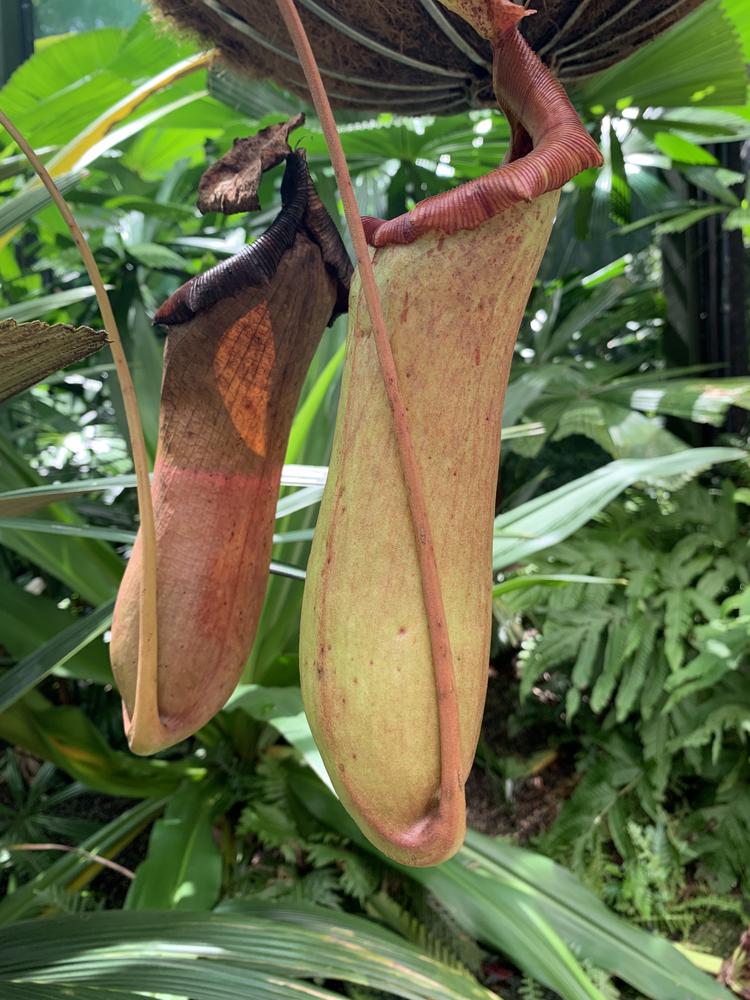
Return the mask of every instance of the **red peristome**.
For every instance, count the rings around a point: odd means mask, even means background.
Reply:
[[[361,220],[367,241],[371,245],[375,245],[374,238],[377,231],[385,224],[385,220],[370,216],[362,216]]]
[[[477,227],[489,218],[517,203],[531,200],[549,191],[558,189],[582,170],[602,164],[601,153],[581,123],[563,88],[524,41],[516,27],[498,36],[494,45],[494,84],[498,100],[512,127],[511,161],[484,176],[422,201],[411,211],[378,226],[370,219],[366,228],[368,240],[375,247],[410,243],[426,232],[439,231],[448,234]]]

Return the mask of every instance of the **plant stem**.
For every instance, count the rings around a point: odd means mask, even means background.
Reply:
[[[54,843],[22,843],[9,845],[7,849],[11,851],[44,851],[51,850],[79,854],[98,864],[108,868],[131,880],[135,879],[135,872],[107,858],[89,851],[79,846]]]
[[[143,568],[140,598],[139,669],[135,705],[128,735],[131,741],[140,725],[159,726],[157,675],[157,609],[156,542],[152,501],[149,480],[149,465],[134,387],[116,320],[98,267],[88,244],[69,207],[44,165],[28,142],[4,112],[0,109],[0,122],[26,156],[57,206],[78,248],[94,289],[105,329],[110,340],[110,346],[122,395],[135,472],[143,549]]]
[[[345,156],[326,91],[303,24],[293,0],[275,0],[295,46],[327,142],[359,268],[362,287],[372,325],[375,345],[387,398],[392,415],[394,432],[407,495],[420,571],[435,680],[440,736],[440,792],[435,819],[441,826],[453,826],[459,814],[463,816],[463,784],[459,714],[452,653],[425,494],[398,378],[398,374],[384,317],[365,234]],[[424,826],[425,839],[432,837],[431,823]]]

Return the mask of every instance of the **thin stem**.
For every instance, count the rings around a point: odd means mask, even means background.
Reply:
[[[392,415],[394,432],[407,495],[417,552],[434,670],[439,727],[440,763],[440,793],[436,811],[421,828],[420,838],[428,841],[443,834],[463,823],[463,788],[459,712],[452,654],[446,620],[440,579],[425,496],[395,362],[380,300],[366,238],[345,156],[329,101],[305,29],[293,0],[275,0],[296,48],[327,143],[360,271],[360,279],[372,325],[377,354],[387,398]]]
[[[116,320],[97,264],[86,240],[70,209],[44,165],[28,142],[4,112],[0,109],[0,122],[25,154],[59,210],[78,248],[94,289],[105,329],[108,334],[117,376],[122,394],[135,471],[143,550],[143,569],[140,597],[139,666],[135,705],[128,735],[132,745],[141,727],[161,726],[158,710],[157,665],[157,610],[156,541],[153,510],[149,479],[149,465],[134,387]]]
[[[22,843],[9,845],[6,850],[13,851],[44,851],[51,850],[78,854],[92,861],[116,872],[131,880],[135,879],[135,872],[107,858],[89,851],[81,847],[55,843]]]

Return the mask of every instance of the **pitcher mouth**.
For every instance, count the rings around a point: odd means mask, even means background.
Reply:
[[[489,218],[520,202],[527,202],[547,192],[558,189],[584,169],[601,166],[603,161],[600,151],[584,127],[563,88],[523,39],[516,25],[525,12],[515,4],[504,4],[515,11],[503,19],[501,9],[493,26],[485,25],[486,30],[492,31],[494,88],[498,102],[511,127],[511,141],[506,162],[486,175],[463,184],[452,190],[427,198],[410,211],[388,221],[369,217],[363,220],[368,243],[375,247],[412,242],[428,231],[438,231],[447,235],[461,230],[476,228]],[[446,6],[459,10],[465,3],[454,0]]]

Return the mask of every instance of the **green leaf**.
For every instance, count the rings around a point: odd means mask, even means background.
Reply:
[[[156,333],[140,297],[136,296],[130,304],[127,314],[127,325],[130,341],[128,351],[128,360],[136,392],[146,445],[151,459],[155,458],[157,446],[161,392],[163,345]],[[127,424],[118,383],[112,394],[114,404],[118,411],[119,422],[124,434]]]
[[[731,231],[737,229],[750,230],[750,208],[746,207],[741,207],[733,210],[729,213],[724,221],[724,228]]]
[[[615,231],[618,236],[629,235],[640,230],[653,226],[657,223],[681,218],[692,210],[695,204],[694,202],[685,202],[640,218],[636,221],[620,227]]]
[[[0,715],[0,738],[24,748],[39,758],[49,761],[91,789],[115,796],[134,797],[156,797],[173,792],[185,778],[196,778],[203,775],[204,769],[187,759],[172,762],[155,758],[139,758],[129,753],[112,749],[97,728],[80,709],[73,706],[54,707],[36,691],[31,691]]]
[[[702,147],[676,134],[664,132],[656,132],[653,137],[653,141],[660,150],[674,161],[687,164],[698,165],[709,165],[714,166],[719,163],[714,156]]]
[[[91,493],[128,488],[135,488],[136,480],[133,474],[102,478],[76,480],[68,483],[50,484],[0,492],[0,517],[19,517],[61,500],[71,499]],[[327,467],[292,465],[285,465],[281,477],[282,485],[290,486],[319,487],[325,484]],[[318,501],[310,499],[317,493],[311,492],[304,496],[311,504]],[[283,510],[277,517],[285,516]]]
[[[118,587],[123,568],[122,559],[106,544],[95,540],[51,535],[39,536],[32,532],[21,532],[3,527],[0,531],[0,543],[63,582],[90,604],[98,605],[110,599]],[[8,439],[0,433],[0,488],[13,494],[18,490],[26,490],[41,485],[40,477],[18,453]],[[71,510],[60,505],[51,508],[49,514],[50,520],[65,524],[75,524],[78,518]]]
[[[594,989],[567,948],[612,975],[619,977],[654,1000],[732,1000],[727,991],[694,967],[666,940],[632,926],[612,912],[570,872],[543,856],[470,830],[464,847],[454,858],[434,868],[406,869],[381,856],[359,832],[338,801],[314,779],[297,779],[295,790],[300,802],[315,816],[427,888],[467,933],[505,954],[536,979],[549,985],[567,1000],[580,1000]]]
[[[747,92],[746,60],[741,42],[732,19],[719,0],[708,0],[689,16],[627,58],[600,73],[591,76],[581,88],[580,98],[589,107],[600,105],[613,110],[624,100],[631,105],[641,107],[687,107],[693,105],[745,105]]]
[[[81,988],[57,987],[46,984],[30,983],[18,983],[6,982],[3,987],[6,994],[6,1000],[95,1000],[90,991],[85,987]]]
[[[659,624],[657,620],[653,619],[647,622],[633,659],[626,669],[625,675],[618,688],[615,702],[617,723],[623,722],[632,709],[644,685],[651,662],[651,657],[654,647]]]
[[[27,136],[34,146],[69,142],[120,101],[157,74],[196,51],[195,45],[178,37],[176,33],[163,31],[148,16],[144,16],[129,30],[107,28],[50,38],[25,62],[2,89],[0,103],[12,119],[23,120]],[[169,94],[161,94],[155,103],[170,103]]]
[[[222,857],[212,835],[212,822],[220,792],[195,781],[184,783],[170,800],[163,817],[156,822],[151,833],[146,860],[139,865],[125,901],[125,908],[133,910],[211,910],[218,899],[222,877]]]
[[[243,74],[231,71],[227,66],[218,63],[211,68],[208,77],[209,93],[219,101],[238,112],[251,121],[265,119],[269,113],[269,108],[273,108],[275,120],[281,120],[294,114],[306,107],[304,102],[299,98],[291,95],[277,87],[272,82],[252,79]]]
[[[656,226],[653,233],[658,236],[683,232],[687,229],[706,218],[727,211],[727,205],[711,205],[678,215]]]
[[[659,380],[640,378],[636,376],[620,379],[602,388],[601,395],[618,403],[649,414],[664,414],[721,427],[730,406],[736,406],[746,410],[750,409],[750,378],[731,378],[710,380],[667,378],[668,372],[663,372],[664,378]]]
[[[0,235],[18,227],[50,204],[52,200],[51,196],[44,186],[24,191],[12,198],[5,199],[0,207]],[[85,175],[83,171],[75,171],[56,178],[55,183],[60,192],[64,194],[76,187]]]
[[[579,692],[585,690],[590,684],[600,645],[600,639],[604,626],[604,621],[594,621],[587,630],[585,638],[580,646],[579,653],[572,670],[571,679],[576,688]]]
[[[0,308],[0,321],[8,319],[14,320],[20,323],[29,320],[34,320],[60,309],[64,309],[68,306],[95,297],[94,286],[86,285],[42,296],[28,297],[23,301],[10,306]],[[108,288],[112,286],[104,286]]]
[[[710,194],[718,200],[731,207],[737,207],[740,203],[739,198],[731,188],[745,181],[744,175],[727,169],[702,166],[696,166],[684,170],[684,174],[689,182]]]
[[[618,460],[549,493],[543,495],[498,516],[495,520],[493,552],[493,568],[497,571],[525,560],[534,553],[564,540],[589,520],[627,487],[638,481],[658,481],[675,476],[695,475],[716,463],[747,458],[747,454],[738,449],[712,448],[697,448],[655,458]]]
[[[338,397],[339,362],[335,359],[345,336],[346,321],[342,316],[322,341],[311,366],[290,435],[288,456],[313,468],[328,459]],[[296,667],[290,666],[297,656],[302,587],[276,576],[269,584],[255,643],[243,679],[271,685],[290,683],[296,678]],[[306,511],[290,521],[282,520],[276,529],[281,533],[312,527],[315,520],[313,511],[308,508],[316,501],[316,494],[312,490],[298,501],[293,497],[283,497],[278,508],[279,515],[293,513],[302,500]],[[306,565],[310,543],[301,542],[284,550],[284,558],[297,565]],[[281,664],[291,664],[288,669]],[[320,489],[317,499],[323,494]]]
[[[84,524],[64,524],[53,521],[27,518],[12,518],[0,517],[0,529],[9,529],[61,536],[97,539],[112,542],[131,544],[135,541],[136,531],[131,531]]]
[[[590,704],[593,712],[598,715],[608,703],[621,673],[626,653],[630,631],[630,625],[627,621],[615,620],[609,626],[601,672],[592,690]]]
[[[58,607],[55,600],[44,595],[35,595],[22,588],[13,580],[0,579],[0,634],[7,653],[17,660],[29,657],[37,650],[40,644],[52,639],[79,619],[76,614]],[[54,668],[60,672],[104,684],[112,681],[106,647],[103,642],[86,645],[61,667]]]
[[[604,315],[616,305],[631,289],[631,283],[625,278],[615,277],[605,283],[595,285],[593,292],[571,310],[566,317],[555,326],[548,345],[543,348],[543,358],[548,360],[564,352],[571,345],[574,334],[581,332],[591,325],[593,321]],[[552,370],[549,377],[554,378],[557,373]]]
[[[83,615],[71,625],[64,629],[14,666],[0,677],[0,714],[4,711],[51,672],[62,666],[72,657],[106,630],[111,623],[114,601],[111,601],[87,615]]]
[[[225,913],[134,912],[112,911],[89,915],[73,915],[29,922],[0,931],[0,983],[23,982],[93,987],[101,992],[115,989],[118,996],[136,997],[148,993],[188,995],[194,1000],[266,1000],[288,1000],[292,997],[340,998],[344,995],[315,985],[311,980],[329,980],[361,985],[411,1000],[493,1000],[494,996],[469,975],[424,955],[417,948],[362,918],[311,907],[284,907],[244,903]]]
[[[294,419],[287,447],[286,460],[289,464],[297,461],[301,455],[304,444],[311,432],[314,421],[328,393],[340,377],[341,370],[346,350],[346,344],[342,343],[312,385],[303,402],[299,407]]]
[[[686,642],[690,629],[692,618],[692,605],[689,599],[689,592],[685,590],[668,590],[665,595],[665,608],[664,649],[671,671],[677,671],[682,666],[686,653]]]
[[[509,920],[508,910],[501,917],[500,900],[493,895],[501,885],[517,893],[519,900],[550,922],[563,939],[598,967],[624,980],[654,1000],[684,1000],[688,996],[698,1000],[729,1000],[728,992],[696,969],[665,940],[631,926],[613,914],[569,872],[545,857],[469,830],[465,847],[454,860],[441,867],[417,872],[417,879],[439,898],[463,927],[487,943],[498,946],[502,935],[500,922]]]
[[[530,574],[516,576],[496,584],[493,588],[493,598],[497,598],[514,591],[538,586],[551,587],[563,587],[572,583],[586,583],[604,585],[610,585],[615,584],[624,585],[628,582],[621,578],[611,578],[574,574]]]
[[[0,92],[2,109],[14,120],[23,121],[25,134],[34,147],[64,141],[104,110],[109,102],[124,96],[128,83],[105,72],[105,68],[117,55],[126,33],[115,27],[65,36],[50,40],[19,68]]]
[[[167,247],[152,243],[138,243],[126,245],[127,253],[148,268],[174,270],[183,273],[188,269],[188,264],[185,258]]]
[[[293,746],[326,786],[333,790],[326,769],[311,733],[304,710],[300,689],[296,686],[280,688],[272,688],[259,685],[239,685],[225,707],[226,711],[241,709],[258,721],[269,723]]]

